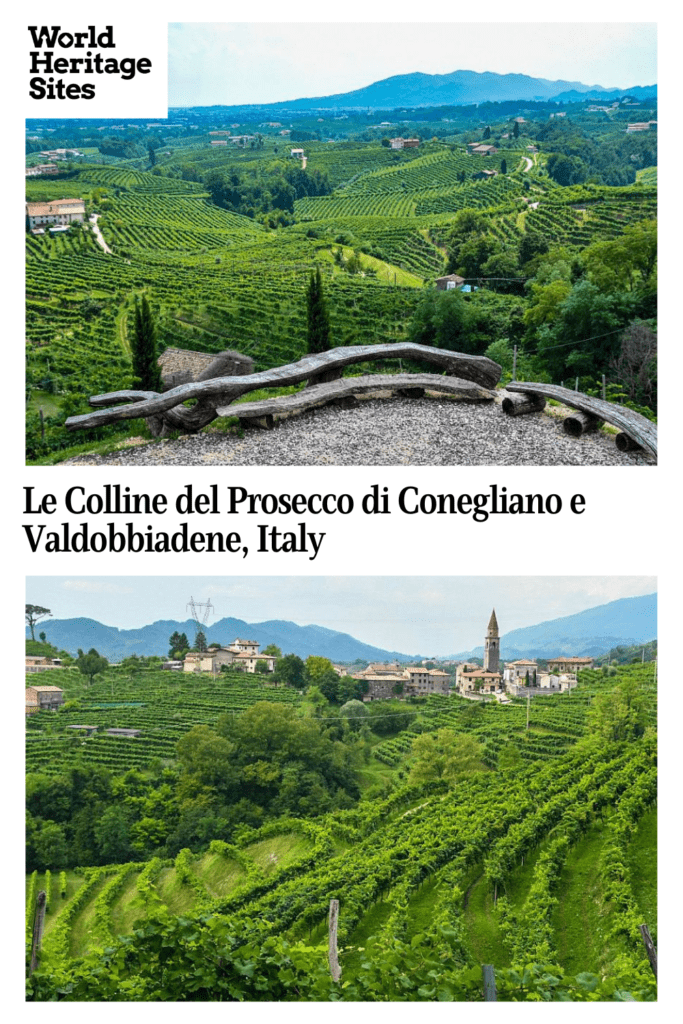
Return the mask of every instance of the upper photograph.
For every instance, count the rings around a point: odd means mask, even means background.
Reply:
[[[356,465],[653,466],[657,460],[657,45],[655,23],[275,24],[184,23],[168,25],[168,119],[42,118],[26,122],[26,460],[29,465]]]

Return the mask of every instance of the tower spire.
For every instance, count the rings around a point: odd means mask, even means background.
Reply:
[[[489,622],[484,643],[484,661],[483,668],[485,672],[500,673],[499,647],[499,629],[494,608],[493,608]]]

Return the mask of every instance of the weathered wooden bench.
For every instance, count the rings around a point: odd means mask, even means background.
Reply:
[[[642,449],[656,458],[657,454],[657,426],[645,417],[631,409],[555,385],[530,382],[516,382],[506,384],[505,391],[512,394],[504,396],[501,403],[504,412],[510,415],[518,415],[543,409],[546,398],[554,399],[578,411],[578,415],[567,417],[564,422],[564,431],[578,437],[587,430],[594,429],[600,421],[612,424],[621,430],[616,437],[616,444],[620,451]]]
[[[429,373],[431,387],[437,382],[460,378],[460,386],[469,382],[479,386],[481,390],[494,388],[500,379],[501,366],[486,357],[448,351],[408,342],[386,344],[340,347],[320,354],[307,356],[300,361],[254,374],[220,377],[181,385],[161,394],[149,391],[126,390],[92,397],[90,403],[97,411],[67,418],[66,425],[69,430],[93,428],[123,420],[144,417],[154,436],[165,436],[172,430],[196,432],[219,416],[235,414],[232,403],[241,396],[257,389],[286,386],[307,381],[307,391],[341,379],[343,370],[346,366],[368,361],[407,359],[429,362],[439,367],[447,377]],[[188,407],[184,403],[192,400],[197,404]],[[418,375],[406,374],[412,382]],[[476,400],[486,400],[487,396],[482,394]]]
[[[475,383],[456,377],[446,377],[435,374],[403,374],[374,374],[345,378],[330,382],[314,385],[292,395],[274,397],[254,402],[239,403],[217,408],[218,416],[236,416],[244,424],[269,428],[273,426],[275,417],[287,416],[331,404],[337,404],[345,406],[355,405],[359,396],[380,392],[412,398],[422,398],[427,390],[456,397],[464,402],[485,402],[494,400],[494,392]]]

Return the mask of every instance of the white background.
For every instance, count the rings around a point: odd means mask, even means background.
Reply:
[[[672,1010],[680,939],[680,885],[676,868],[680,849],[679,733],[681,666],[679,651],[680,569],[680,453],[677,409],[680,390],[680,331],[673,315],[681,286],[674,246],[679,236],[679,209],[668,181],[680,171],[680,114],[674,103],[681,93],[677,75],[679,25],[670,13],[660,17],[661,150],[660,193],[665,216],[660,218],[661,260],[660,465],[654,468],[298,468],[99,469],[60,467],[23,467],[23,350],[24,116],[36,116],[24,94],[28,65],[27,24],[67,23],[134,26],[140,38],[166,40],[166,21],[294,20],[411,21],[424,12],[387,3],[351,3],[331,12],[302,2],[283,9],[267,3],[252,11],[221,3],[166,4],[158,22],[150,9],[127,3],[97,12],[93,4],[40,4],[27,14],[13,14],[5,38],[3,74],[7,126],[3,165],[5,203],[4,242],[5,322],[3,435],[5,454],[3,522],[6,618],[11,713],[5,726],[5,777],[9,795],[9,834],[3,850],[5,893],[15,892],[4,932],[3,968],[7,973],[14,1015],[53,1013],[73,1017],[83,1006],[25,1007],[22,1002],[23,867],[21,765],[24,715],[21,694],[23,618],[21,612],[25,576],[47,574],[253,574],[267,578],[270,574],[491,575],[658,575],[660,593],[661,793],[666,811],[661,817],[661,904],[659,930],[660,1002],[636,1010],[650,1018]],[[495,482],[511,491],[586,495],[587,509],[583,515],[498,517],[479,524],[464,516],[333,516],[322,526],[322,517],[287,517],[328,533],[315,563],[300,555],[251,555],[244,560],[228,555],[32,555],[22,531],[23,486],[59,495],[77,483],[93,489],[106,482],[173,494],[188,481],[198,489],[236,483],[256,492],[350,491],[358,499],[374,482],[394,492],[411,483],[427,492],[477,493]],[[653,21],[664,5],[576,3],[555,18],[545,4],[528,3],[520,19],[505,5],[494,3],[472,11],[469,20],[587,20]],[[488,1007],[435,1005],[420,1011],[447,1017],[494,1012]],[[298,1005],[276,1009],[292,1019],[320,1012],[315,1007]],[[194,517],[201,529],[229,528],[212,517]],[[637,1011],[623,1006],[598,1006],[592,1012],[624,1014]],[[552,1006],[551,1015],[591,1012],[590,1008]],[[254,532],[244,517],[225,519],[232,529]],[[237,1008],[243,1016],[258,1018],[267,1009],[256,1005]],[[527,1016],[534,1007],[509,1005],[504,1012]],[[188,1014],[189,1006],[164,1006],[170,1016]],[[387,1007],[364,1007],[358,1012],[382,1016]],[[200,1012],[225,1015],[226,1009],[208,1005]],[[120,1014],[120,1006],[102,1006],[96,1012]],[[443,21],[447,12],[439,7],[428,20]],[[125,1014],[142,1015],[144,1007],[126,1006]],[[393,1006],[391,1015],[411,1012],[407,1006]],[[156,527],[168,529],[172,518],[168,513]],[[125,55],[148,55],[143,44]],[[89,104],[89,116],[108,116]],[[323,1012],[347,1012],[332,1006]],[[66,100],[58,108],[64,117]]]

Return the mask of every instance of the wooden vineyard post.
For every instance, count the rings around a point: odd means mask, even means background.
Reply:
[[[32,939],[32,949],[29,972],[31,976],[38,966],[38,956],[41,946],[45,914],[46,910],[46,892],[41,890],[37,896]]]
[[[493,965],[482,965],[483,987],[484,1001],[497,1001],[497,996],[495,978],[495,973]]]
[[[338,961],[337,939],[337,935],[339,908],[339,901],[331,898],[329,912],[329,968],[332,979],[335,983],[340,981],[342,971]]]
[[[647,954],[655,979],[657,979],[657,952],[652,941],[647,925],[641,924],[639,928]]]

